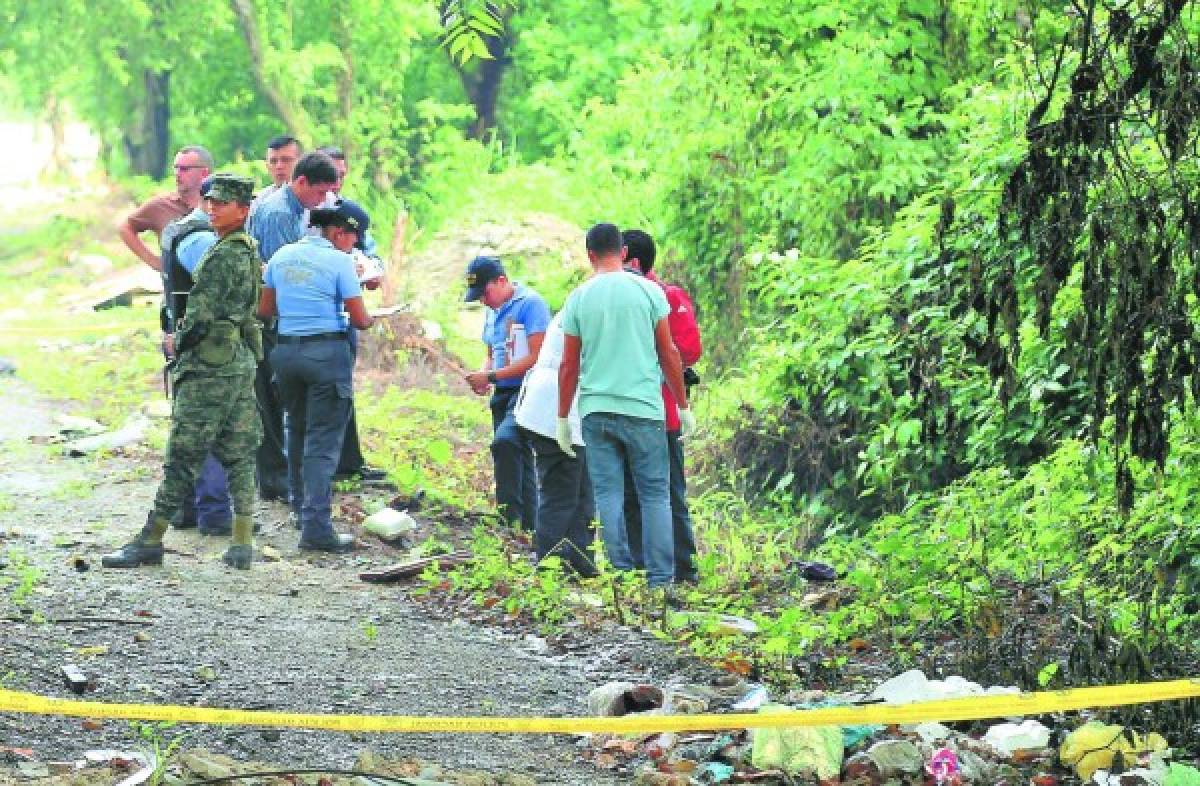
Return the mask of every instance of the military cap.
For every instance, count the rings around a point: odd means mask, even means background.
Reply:
[[[244,204],[248,204],[252,201],[254,185],[253,179],[231,173],[217,173],[211,176],[211,183],[207,198],[220,202],[238,202]]]

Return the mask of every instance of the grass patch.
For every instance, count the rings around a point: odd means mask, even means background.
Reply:
[[[487,508],[487,491],[491,486],[490,417],[485,398],[473,403],[459,395],[422,389],[403,389],[390,385],[381,395],[362,394],[356,395],[356,412],[362,436],[371,460],[389,472],[390,477],[405,493],[423,489],[436,501],[465,509]]]

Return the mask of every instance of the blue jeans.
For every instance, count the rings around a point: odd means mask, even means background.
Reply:
[[[583,419],[583,438],[587,448],[587,463],[594,490],[597,514],[601,522],[602,536],[609,561],[619,570],[629,570],[635,567],[628,543],[623,511],[624,503],[625,469],[629,468],[642,512],[642,552],[651,587],[669,585],[675,577],[671,513],[669,495],[669,461],[663,421],[602,412],[587,414]]]
[[[666,433],[670,465],[670,502],[672,518],[675,565],[675,577],[677,581],[697,581],[695,538],[686,496],[686,481],[683,448],[680,431]],[[631,553],[635,565],[640,568],[644,565],[640,546],[642,529],[641,515],[636,494],[630,486],[627,472],[624,512]]]
[[[353,359],[349,343],[343,339],[331,339],[300,344],[282,343],[274,348],[270,358],[285,411],[289,497],[293,509],[299,512],[303,540],[322,542],[334,537],[331,518],[332,480],[338,461],[351,405]]]
[[[527,436],[517,426],[514,413],[519,388],[500,388],[493,394],[490,403],[494,432],[491,450],[493,457],[497,506],[502,517],[509,523],[519,522],[522,528],[529,532],[535,532],[538,500],[533,450]]]

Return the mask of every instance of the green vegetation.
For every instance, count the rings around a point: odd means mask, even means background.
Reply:
[[[694,294],[707,340],[697,407],[704,432],[689,444],[695,519],[703,549],[701,585],[684,593],[685,604],[754,619],[757,636],[715,635],[715,622],[659,613],[634,582],[605,575],[581,594],[601,597],[604,612],[550,571],[535,570],[511,539],[480,529],[474,565],[429,575],[429,583],[556,630],[570,611],[643,622],[732,667],[755,666],[781,680],[838,669],[868,644],[905,661],[940,657],[934,642],[948,636],[986,644],[1014,640],[1039,608],[1065,631],[1072,616],[1154,656],[1159,674],[1186,667],[1170,648],[1191,649],[1197,637],[1195,474],[1200,438],[1193,397],[1200,391],[1198,155],[1200,6],[1194,0],[1064,3],[966,0],[668,0],[653,4],[608,0],[420,4],[353,0],[340,13],[308,0],[240,0],[179,11],[140,2],[85,12],[0,1],[1,96],[56,125],[80,117],[102,138],[104,168],[144,192],[174,146],[200,140],[236,169],[254,172],[265,139],[283,130],[349,149],[352,191],[369,205],[386,247],[392,218],[405,210],[408,259],[431,247],[438,231],[546,211],[582,227],[599,220],[646,228],[660,240],[660,270]],[[0,294],[6,317],[0,346],[41,389],[84,402],[108,423],[152,391],[158,362],[147,313],[81,315],[69,328],[6,316],[49,303],[78,282],[71,249],[87,247],[88,222],[67,218],[6,236]],[[487,509],[487,408],[435,384],[409,389],[384,384],[357,404],[371,454],[407,493],[422,487],[445,508]],[[1015,651],[1021,684],[1074,684],[1094,677],[1062,644]],[[513,266],[558,304],[580,275],[569,265],[530,264],[516,253]],[[845,575],[833,595],[798,578],[797,559],[827,559]],[[458,335],[456,293],[444,292],[430,315],[476,354],[475,337]],[[82,20],[74,41],[60,41],[61,14]],[[169,84],[171,115],[153,113]]]

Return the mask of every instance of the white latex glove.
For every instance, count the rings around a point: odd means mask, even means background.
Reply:
[[[690,409],[680,409],[678,413],[680,422],[680,434],[681,438],[686,438],[695,432],[696,426],[695,416]]]
[[[562,451],[571,458],[576,457],[573,447],[571,437],[571,431],[568,418],[557,418],[556,429],[556,441]]]

